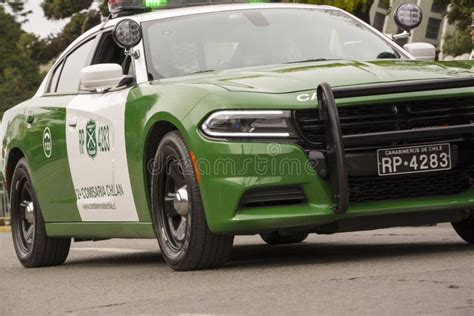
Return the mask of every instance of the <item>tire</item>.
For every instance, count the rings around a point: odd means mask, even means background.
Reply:
[[[474,244],[474,217],[472,214],[469,218],[459,222],[456,222],[452,223],[452,225],[457,234],[465,241],[470,244]]]
[[[230,257],[234,236],[214,234],[208,228],[195,171],[186,144],[178,132],[174,131],[165,135],[158,147],[155,157],[151,185],[151,196],[155,233],[164,259],[171,268],[178,271],[185,271],[215,268],[223,265]]]
[[[47,236],[44,221],[36,194],[32,183],[28,166],[25,159],[23,157],[18,163],[13,174],[11,184],[11,221],[13,241],[16,253],[19,260],[24,267],[29,268],[41,267],[59,265],[64,263],[69,253],[71,240],[70,238],[51,238]]]
[[[305,233],[299,233],[295,234],[283,235],[280,232],[276,231],[275,232],[267,233],[260,234],[261,238],[268,244],[270,245],[289,244],[298,243],[302,242],[307,238],[309,234]]]

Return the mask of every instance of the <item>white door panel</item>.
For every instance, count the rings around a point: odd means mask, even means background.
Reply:
[[[77,203],[81,218],[84,222],[139,221],[132,193],[127,161],[124,130],[126,101],[129,89],[120,91],[102,94],[86,94],[75,97],[68,106],[66,120],[67,124],[66,131],[67,150],[72,179],[76,191]]]

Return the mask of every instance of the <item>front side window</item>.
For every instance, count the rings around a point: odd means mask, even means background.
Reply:
[[[73,51],[66,59],[61,73],[57,87],[56,92],[61,94],[68,93],[77,93],[79,87],[80,77],[80,73],[81,69],[85,66],[88,61],[88,58],[93,48],[95,41],[92,39],[87,42],[83,44],[78,48]]]
[[[48,92],[49,93],[55,93],[57,89],[59,77],[61,73],[62,69],[64,65],[64,62],[61,62],[55,69],[53,73],[52,78],[49,85]]]
[[[123,69],[123,73],[126,75],[131,73],[131,58],[125,54],[125,50],[117,45],[113,39],[112,32],[108,32],[104,34],[99,42],[98,47],[94,56],[92,60],[92,65],[99,64],[112,63],[121,65]]]
[[[401,58],[399,54],[390,43],[344,12],[325,9],[253,9],[249,10],[234,11],[195,15],[147,22],[143,24],[148,71],[153,79],[173,77],[206,71],[289,63],[301,61],[325,59],[352,60],[373,60],[381,58]]]

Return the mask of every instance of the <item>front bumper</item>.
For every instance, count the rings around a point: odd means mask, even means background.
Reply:
[[[368,144],[383,137],[393,140],[403,138],[423,138],[429,134],[448,136],[452,134],[474,134],[474,125],[412,132],[414,131],[344,137],[338,128],[337,110],[330,86],[319,90],[322,117],[326,117],[325,126],[326,143],[329,147],[324,151],[324,157],[316,165],[314,160],[321,156],[304,148],[297,144],[246,142],[226,142],[206,139],[197,130],[191,137],[201,176],[200,187],[208,225],[212,232],[241,234],[305,227],[314,227],[314,231],[324,225],[352,218],[407,213],[419,213],[446,210],[458,210],[474,208],[474,190],[471,186],[459,193],[412,199],[384,200],[376,202],[349,203],[349,186],[350,168],[360,157],[349,157],[344,150],[344,144]],[[306,197],[305,202],[293,205],[276,205],[261,207],[242,207],[241,201],[245,194],[251,190],[283,187],[301,187]],[[437,89],[443,89],[472,86],[473,79],[438,82],[422,83],[417,87],[412,86],[410,91]],[[338,92],[342,98],[369,95],[366,89],[342,90]],[[377,88],[371,92],[378,94],[402,92],[401,87],[393,85],[391,90],[386,87]],[[329,175],[320,174],[321,163],[327,164],[324,169],[329,170]]]
[[[312,226],[317,227],[344,219],[365,216],[382,215],[440,210],[474,208],[474,188],[460,194],[443,197],[436,197],[349,204],[348,210],[343,214],[334,214],[333,207],[332,192],[329,182],[317,175],[308,156],[300,146],[288,144],[234,143],[224,143],[204,140],[206,150],[201,151],[197,161],[201,175],[200,188],[208,224],[212,232],[227,233],[256,233],[265,231]],[[241,200],[245,193],[254,189],[288,187],[301,186],[307,198],[306,204],[247,208],[241,208]],[[280,152],[277,156],[268,152],[274,152],[271,146],[278,146]]]

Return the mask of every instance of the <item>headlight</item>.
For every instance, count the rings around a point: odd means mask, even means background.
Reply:
[[[291,111],[219,111],[212,114],[202,125],[202,130],[207,136],[221,138],[293,138],[297,136],[295,129],[292,124],[291,119]]]

